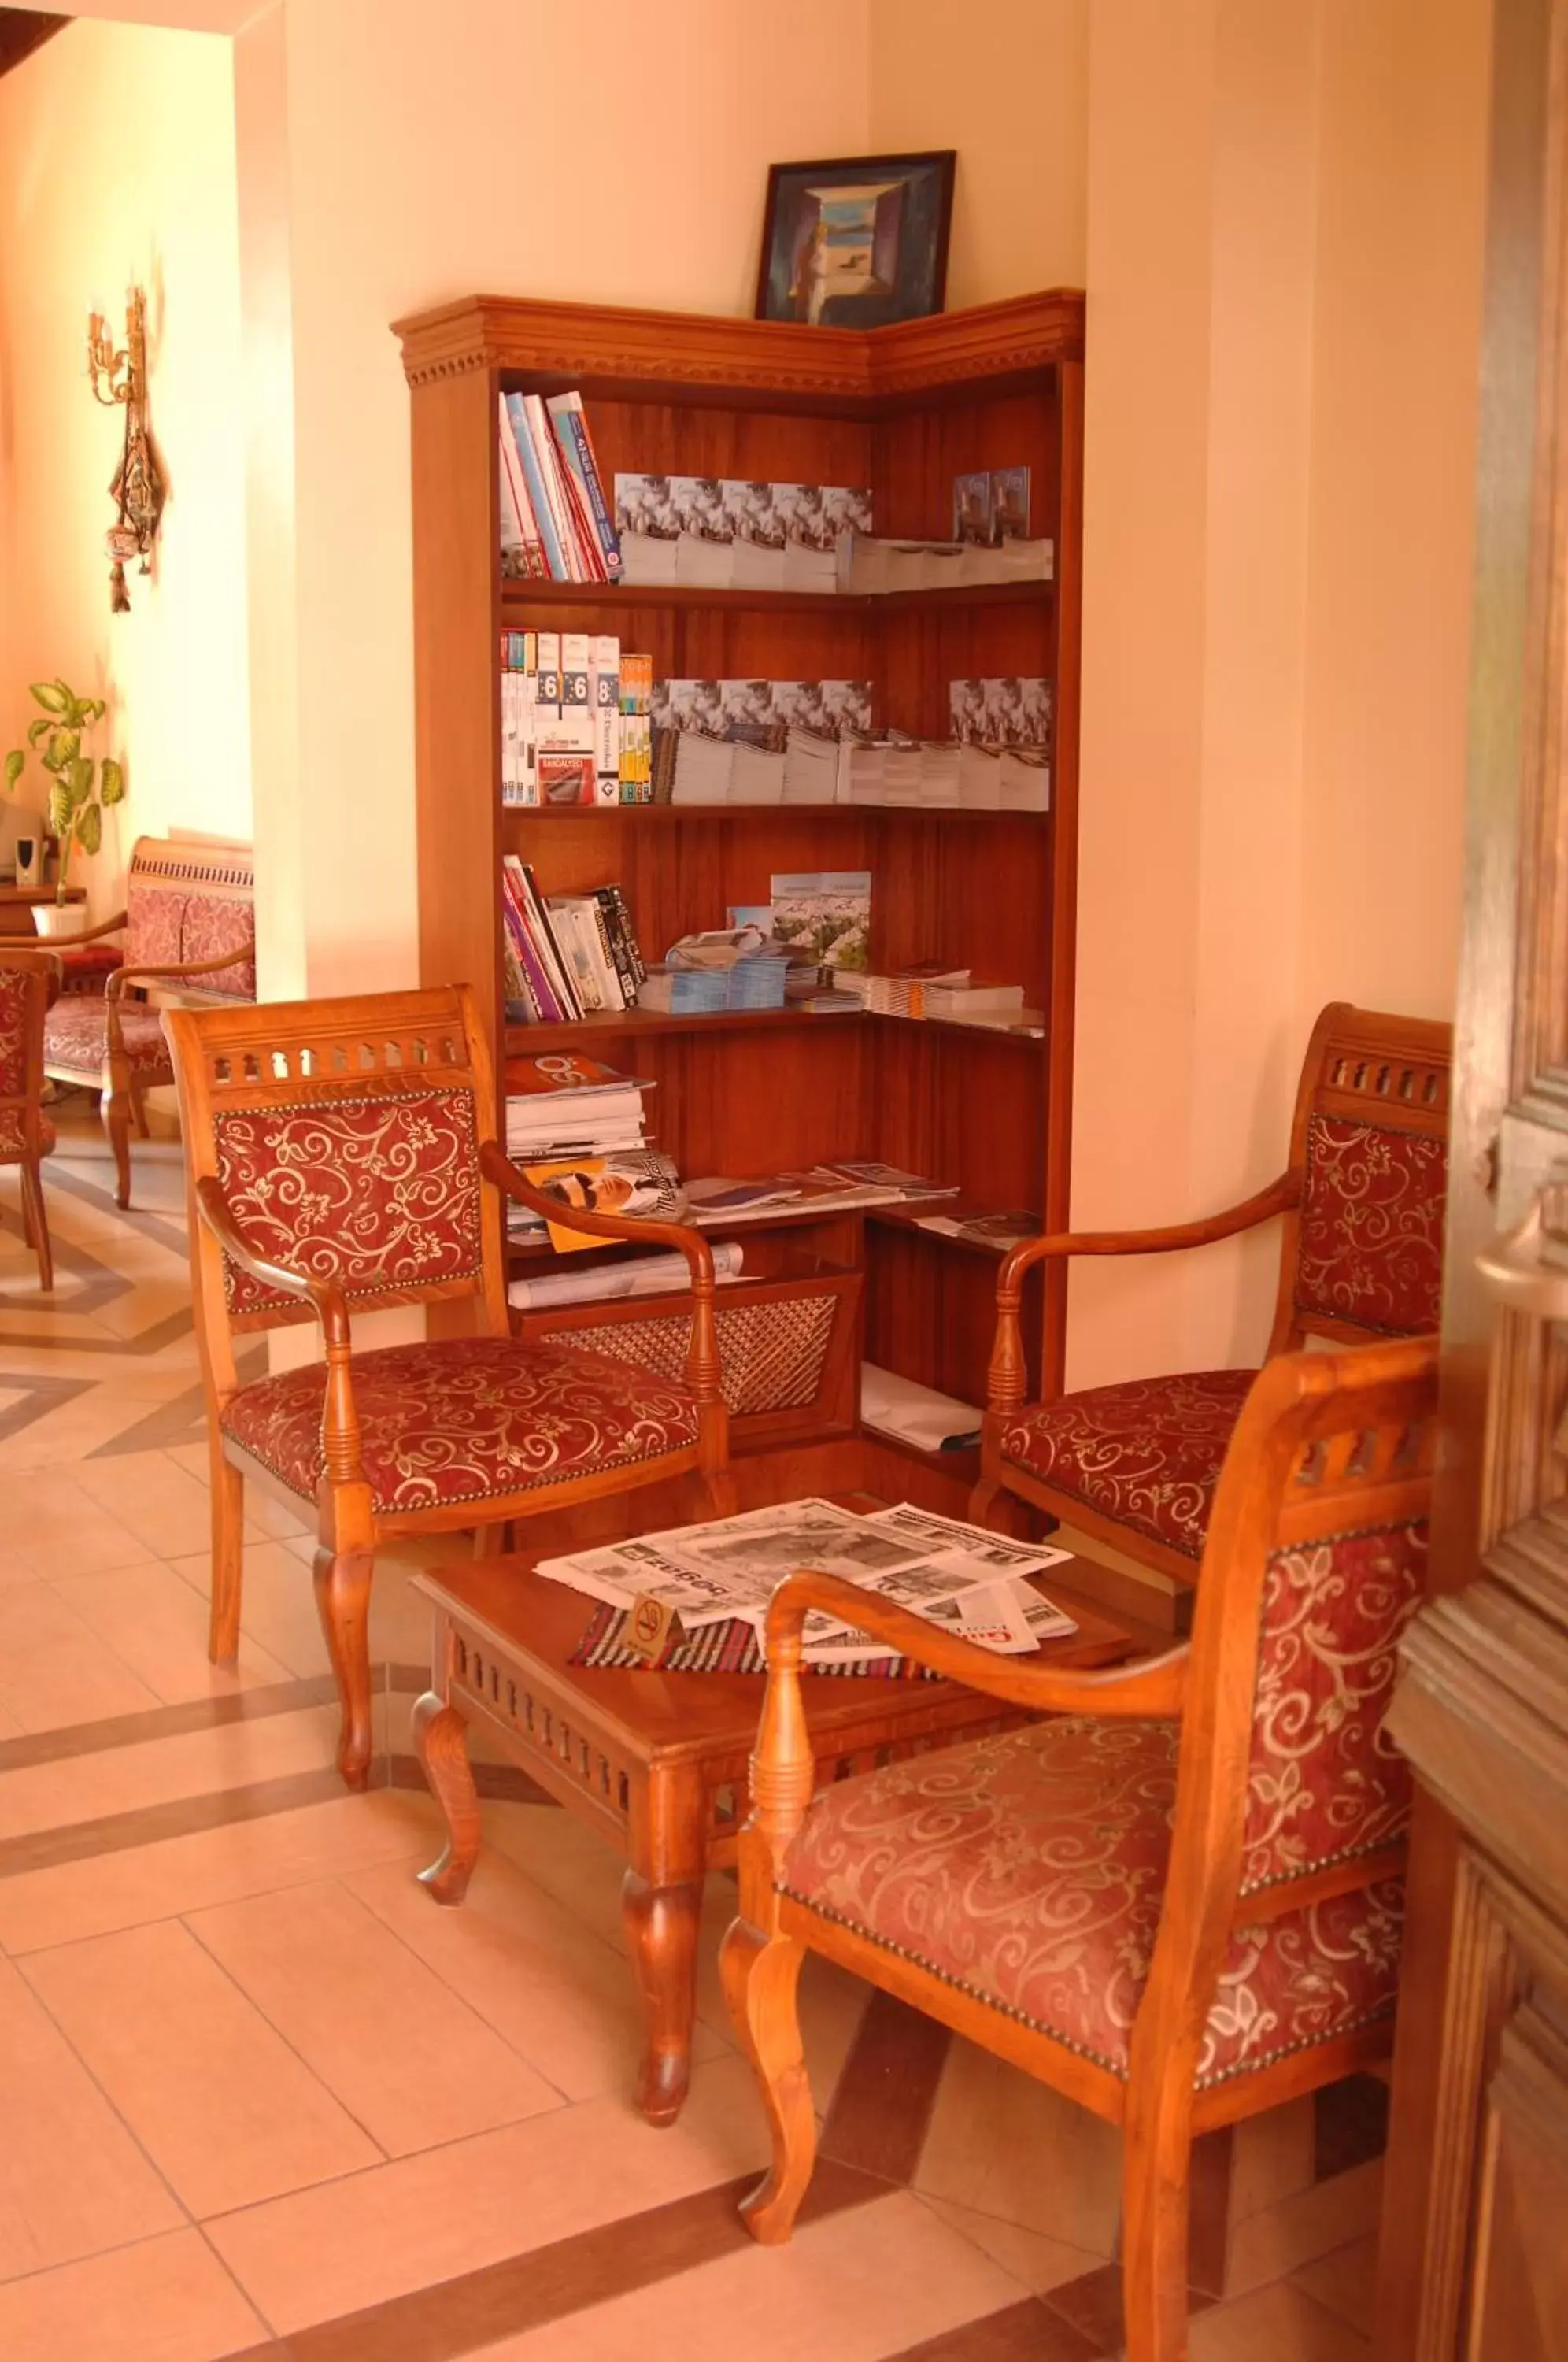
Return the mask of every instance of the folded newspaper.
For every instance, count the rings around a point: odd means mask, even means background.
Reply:
[[[1070,1558],[1066,1551],[1021,1541],[905,1504],[861,1516],[820,1498],[807,1498],[542,1562],[537,1573],[625,1611],[648,1598],[690,1631],[718,1621],[745,1620],[765,1639],[767,1602],[783,1577],[802,1567],[831,1573],[922,1617],[935,1628],[1002,1654],[1021,1653],[1077,1628],[1073,1620],[1034,1589],[1028,1578]],[[804,1654],[810,1662],[846,1662],[898,1655],[897,1649],[824,1612],[812,1611],[804,1624]]]

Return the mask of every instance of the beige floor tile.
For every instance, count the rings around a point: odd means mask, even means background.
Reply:
[[[749,2247],[487,2348],[486,2362],[624,2362],[631,2356],[679,2354],[685,2362],[871,2362],[1016,2302],[1023,2292],[1017,2282],[928,2214],[914,2198],[901,2192],[806,2226],[783,2248]]]
[[[0,1962],[0,2089],[5,2094],[5,2138],[0,2143],[0,2281],[182,2227],[185,2218],[171,2193],[139,2150],[53,2022],[14,1967]]]
[[[8,1588],[15,1584],[35,1582],[40,1579],[38,1568],[19,1552],[11,1549],[0,1549],[0,1589]]]
[[[1370,2234],[1297,2270],[1292,2276],[1295,2284],[1370,2339],[1374,2330],[1378,2241],[1375,2234]]]
[[[50,1473],[16,1489],[17,1500],[6,1507],[6,1543],[39,1574],[54,1579],[105,1571],[147,1560],[147,1547],[103,1503],[65,1473]]]
[[[185,2230],[0,2287],[0,2350],[13,2362],[214,2362],[261,2341],[266,2331],[198,2231]]]
[[[622,1948],[621,1892],[625,1862],[610,1843],[562,1807],[492,1803],[484,1807],[485,1843],[507,1855],[532,1882],[542,1887],[604,1941],[617,1948]]]
[[[358,1896],[517,2050],[574,2102],[603,2092],[627,2098],[644,2042],[642,2015],[629,1962],[492,1850],[482,1854],[463,1904],[455,1908],[436,1906],[403,1863],[352,1875],[346,1882]],[[693,2058],[718,2057],[727,2047],[708,2026],[694,2028]]]
[[[1109,2257],[1120,2213],[1121,2137],[1116,2128],[967,2042],[955,2040],[945,2065],[924,2149],[913,2181],[918,2190]]]
[[[113,1445],[130,1423],[149,1407],[134,1399],[134,1389],[113,1384],[96,1387],[48,1413],[0,1442],[0,1471],[7,1479],[34,1471],[68,1468],[75,1474],[83,1468],[105,1464],[87,1457]],[[143,1553],[148,1547],[158,1548],[144,1538]]]
[[[56,1581],[51,1587],[85,1625],[165,1703],[229,1694],[242,1688],[288,1682],[293,1676],[248,1638],[243,1639],[237,1668],[216,1667],[208,1659],[207,1604],[163,1561],[144,1561],[139,1564]]]
[[[1232,2135],[1231,2217],[1233,2226],[1312,2186],[1315,2177],[1315,2101],[1310,2094],[1239,2124]]]
[[[728,2058],[697,2070],[688,2104],[674,2127],[656,2131],[629,2112],[620,2096],[593,2100],[208,2224],[207,2235],[255,2302],[281,2334],[375,2303],[726,2181],[760,2167],[767,2144],[746,2068]]]
[[[953,2230],[965,2237],[1030,2290],[1043,2292],[1100,2268],[1106,2260],[1103,2256],[991,2217],[944,2200],[924,2196],[920,2202]]]
[[[1195,2316],[1189,2329],[1190,2362],[1365,2362],[1372,2350],[1364,2340],[1343,2321],[1287,2283],[1280,2283]]]
[[[28,1956],[22,1970],[142,2145],[193,2213],[211,2214],[357,2169],[377,2159],[375,2146],[190,1933],[179,1923],[163,1923]]]
[[[0,1838],[84,1822],[180,1797],[205,1795],[333,1763],[338,1720],[336,1707],[315,1707],[8,1772],[0,1782]]]
[[[561,2105],[559,2086],[529,2065],[344,1885],[332,1882],[284,1890],[193,1915],[190,1929],[282,2036],[389,2155],[399,2156],[476,2134]],[[412,1872],[403,1866],[392,1873],[412,1884]]]
[[[1376,2229],[1381,2200],[1383,2160],[1379,2158],[1318,2184],[1257,2213],[1238,2227],[1231,2240],[1227,2274],[1227,2292],[1238,2295],[1279,2279]]]
[[[0,1880],[0,1946],[14,1956],[176,1915],[385,1861],[400,1862],[407,1877],[436,1850],[436,1818],[428,1800],[408,1791],[374,1791]]]
[[[265,1651],[296,1675],[308,1675],[329,1671],[329,1660],[316,1613],[311,1571],[284,1541],[263,1541],[244,1550],[241,1627]],[[209,1595],[210,1561],[204,1546],[200,1553],[174,1557],[174,1571],[204,1599]]]
[[[168,1559],[210,1551],[210,1496],[208,1488],[173,1462],[162,1450],[118,1454],[85,1463],[77,1481],[143,1541],[148,1553]]]
[[[149,1709],[160,1703],[157,1694],[138,1678],[122,1658],[101,1641],[49,1583],[37,1583],[0,1591],[0,1701],[26,1731],[42,1731]]]

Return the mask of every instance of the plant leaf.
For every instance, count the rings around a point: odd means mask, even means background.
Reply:
[[[50,788],[48,802],[48,818],[50,833],[62,841],[70,834],[73,809],[69,800],[69,792],[63,782],[58,781]]]
[[[101,767],[100,801],[105,809],[122,802],[125,797],[126,789],[122,766],[114,757],[103,759]]]
[[[52,775],[61,774],[68,759],[57,730],[49,736],[40,758],[42,767]]]
[[[48,716],[41,715],[37,717],[29,723],[27,734],[29,745],[36,747],[39,740],[54,726]]]
[[[22,749],[15,749],[6,755],[4,768],[5,789],[7,794],[13,791],[23,772],[26,758]]]
[[[65,712],[69,700],[69,691],[63,691],[59,683],[35,683],[30,686],[30,695],[50,714],[58,717]]]
[[[98,852],[102,839],[102,814],[96,803],[90,803],[77,815],[74,832],[76,840],[87,855],[94,855]]]
[[[94,764],[88,758],[78,756],[69,763],[65,775],[73,809],[91,800],[94,769]]]
[[[103,718],[106,711],[105,701],[101,699],[92,699],[83,701],[83,709],[86,719],[91,723]]]

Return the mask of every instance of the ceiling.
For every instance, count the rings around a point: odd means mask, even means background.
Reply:
[[[18,63],[70,20],[65,16],[10,6],[0,6],[0,75]]]

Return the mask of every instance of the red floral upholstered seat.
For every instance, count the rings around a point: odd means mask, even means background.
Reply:
[[[1195,1580],[1219,1472],[1253,1372],[1235,1367],[1131,1380],[1028,1403],[1020,1318],[1022,1276],[1032,1264],[1080,1253],[1126,1255],[1198,1249],[1278,1218],[1284,1226],[1269,1357],[1297,1349],[1310,1338],[1343,1342],[1433,1333],[1440,1322],[1445,1206],[1450,1029],[1332,1004],[1320,1015],[1300,1074],[1287,1171],[1259,1195],[1220,1215],[1156,1233],[1061,1234],[1026,1242],[1003,1261],[978,1485],[971,1512],[984,1522],[1003,1491],[1088,1531],[1184,1584]]]
[[[373,1350],[354,1356],[354,1396],[362,1428],[362,1462],[377,1511],[390,1516],[456,1502],[477,1501],[629,1465],[695,1445],[698,1415],[689,1388],[610,1359],[496,1337]],[[223,1412],[223,1431],[291,1490],[313,1499],[325,1465],[321,1434],[326,1373],[315,1363],[243,1387]]]
[[[99,1084],[107,1070],[109,1054],[107,1008],[103,994],[72,993],[62,995],[47,1016],[45,1031],[45,1060],[50,1071]],[[128,1001],[122,1006],[120,1021],[124,1049],[132,1072],[146,1084],[172,1080],[172,1070],[160,1010]]]
[[[1186,2202],[1192,2143],[1386,2058],[1398,1991],[1410,1775],[1385,1729],[1402,1634],[1423,1597],[1436,1416],[1435,1339],[1280,1356],[1259,1374],[1242,1410],[1214,1497],[1190,1645],[1109,1671],[1074,1672],[1066,1641],[1038,1657],[988,1658],[824,1574],[801,1572],[778,1588],[767,1615],[768,1683],[752,1767],[752,1810],[739,1839],[740,1910],[723,1942],[724,1990],[767,2102],[773,2168],[743,2209],[756,2237],[786,2238],[812,2170],[816,2122],[795,2014],[801,1952],[812,1951],[871,1981],[1122,2129],[1124,2342],[1140,2362],[1185,2362],[1189,2278]],[[966,1683],[1024,1722],[818,1787],[799,1665],[804,1617],[817,1608],[849,1615],[931,1670]]]
[[[28,1153],[25,1110],[18,1108],[0,1106],[0,1160],[18,1158]],[[52,1152],[57,1143],[56,1129],[50,1120],[41,1115],[38,1119],[39,1152],[46,1154]]]
[[[50,1000],[58,988],[58,964],[48,953],[35,949],[0,952],[0,1162],[19,1164],[24,1228],[39,1259],[40,1286],[47,1290],[52,1284],[52,1261],[41,1180],[41,1158],[55,1147],[55,1128],[40,1110],[44,1077],[42,1043]]]
[[[1002,1459],[1098,1513],[1195,1560],[1200,1560],[1212,1497],[1231,1434],[1256,1371],[1228,1369],[1130,1381],[1090,1390],[1021,1409],[1002,1430]]]

